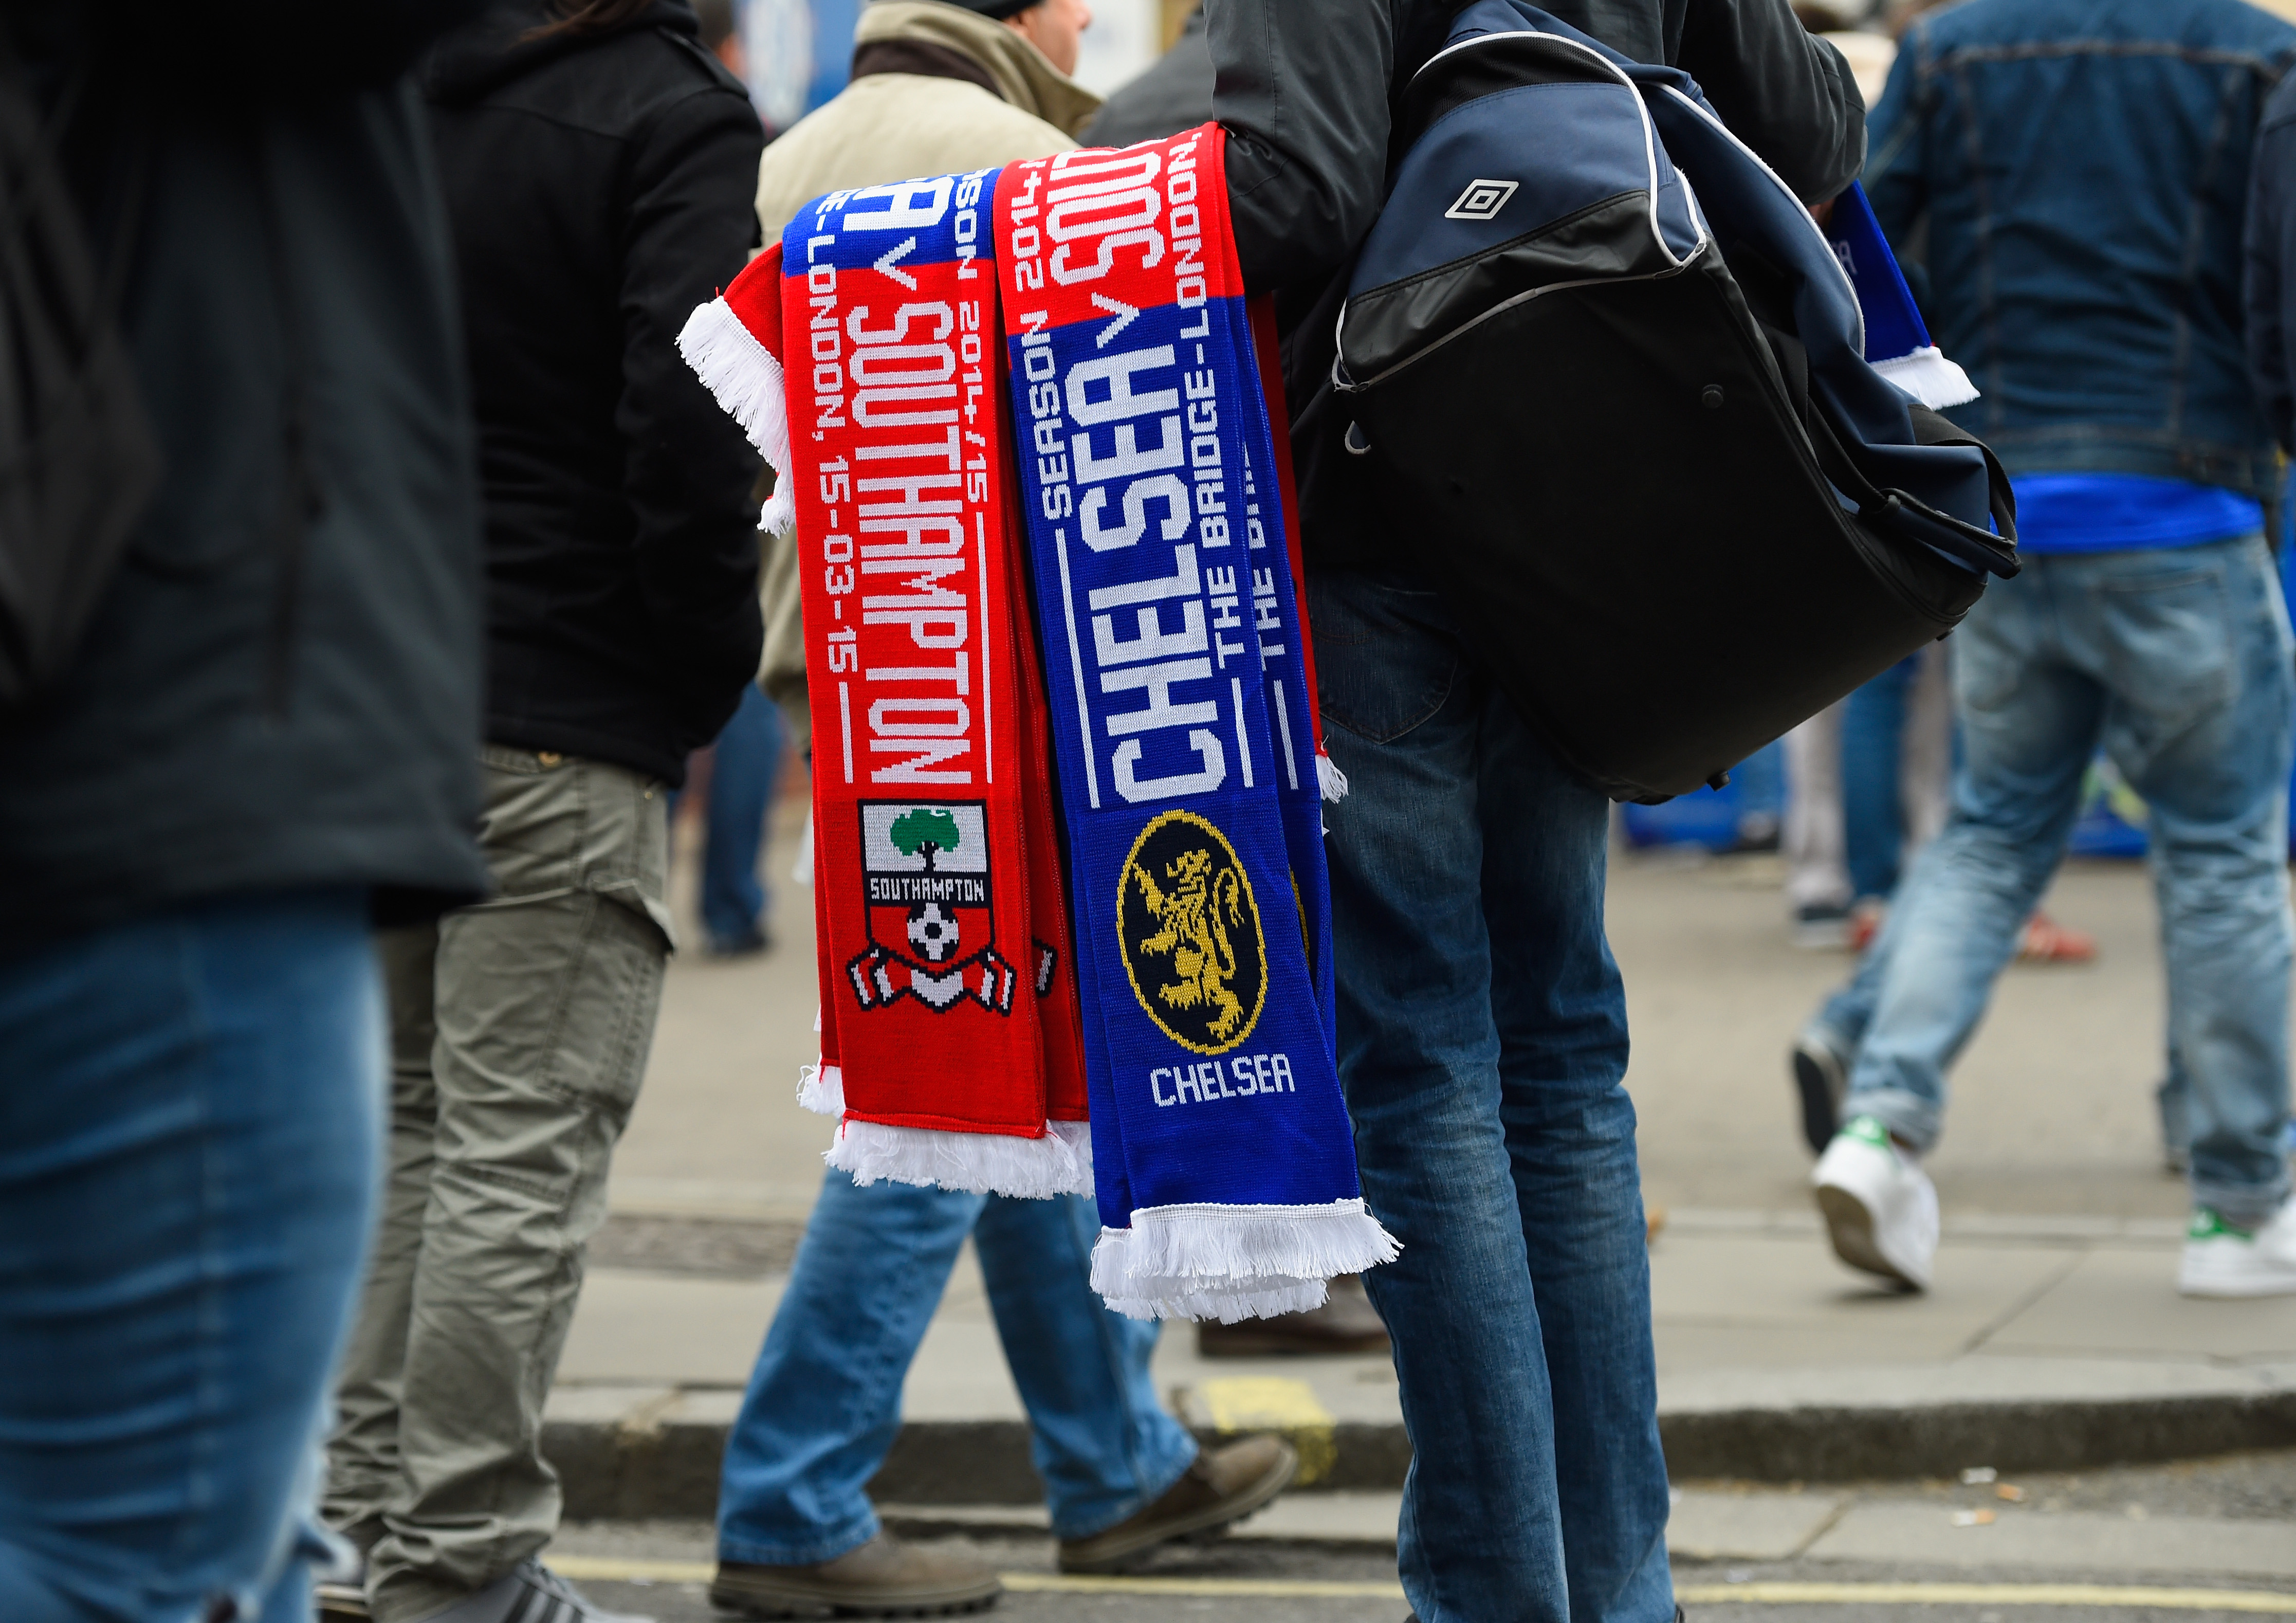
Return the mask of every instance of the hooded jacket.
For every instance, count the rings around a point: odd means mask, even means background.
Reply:
[[[756,208],[765,241],[775,241],[806,202],[832,191],[993,167],[1065,151],[1102,104],[1099,97],[1061,73],[1025,38],[1002,24],[942,0],[879,0],[865,10],[855,35],[854,78],[845,89],[767,148],[758,173]],[[784,536],[771,543],[762,594],[767,629],[761,685],[787,712],[801,747],[808,737],[801,619],[794,548]]]
[[[475,898],[485,883],[476,848],[479,642],[478,513],[449,252],[420,104],[398,76],[455,7],[359,0],[284,22],[275,6],[9,6],[15,39],[51,84],[84,73],[86,88],[62,155],[102,259],[127,267],[119,325],[165,471],[71,664],[33,709],[0,722],[0,959],[84,930],[225,897],[315,888],[366,889],[387,920]]]
[[[1070,149],[1101,99],[1060,72],[1017,31],[945,0],[878,0],[864,11],[855,34],[854,77],[844,90],[773,143],[759,170],[756,207],[767,240],[774,240],[807,201],[832,191],[996,166]]]
[[[453,229],[480,444],[488,592],[486,734],[496,743],[599,758],[679,784],[687,752],[712,740],[756,674],[758,646],[754,454],[678,357],[674,340],[689,313],[739,273],[757,237],[749,203],[764,134],[743,86],[698,45],[695,14],[683,0],[661,0],[611,31],[536,33],[553,15],[539,0],[517,0],[439,42],[420,71]]]

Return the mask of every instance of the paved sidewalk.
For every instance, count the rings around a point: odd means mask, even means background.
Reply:
[[[2101,961],[2086,968],[2014,969],[1958,1071],[1952,1130],[1931,1163],[1947,1214],[1934,1291],[1917,1298],[1877,1291],[1833,1261],[1815,1218],[1783,1057],[1795,1027],[1849,961],[1788,947],[1773,858],[1686,862],[1643,857],[1616,865],[1610,926],[1628,986],[1646,1191],[1669,1218],[1652,1254],[1662,1425],[1677,1476],[1819,1480],[1946,1473],[1980,1460],[2013,1469],[2063,1468],[2296,1442],[2296,1300],[2188,1302],[2172,1291],[2184,1193],[2160,1167],[2151,1095],[2161,1050],[2161,991],[2149,881],[2138,866],[2090,865],[2070,870],[2048,903],[2058,918],[2099,936]],[[771,860],[782,943],[770,957],[728,964],[682,959],[673,967],[652,1066],[611,1186],[618,1216],[743,1223],[785,1234],[803,1221],[817,1186],[828,1125],[793,1104],[795,1069],[810,1056],[814,996],[808,896],[784,881],[792,827],[783,827]],[[780,1291],[779,1276],[706,1277],[594,1266],[553,1402],[554,1450],[578,1466],[578,1505],[690,1514]],[[1275,1424],[1300,1439],[1318,1487],[1391,1488],[1406,1462],[1392,1373],[1383,1358],[1199,1361],[1189,1326],[1171,1327],[1157,1358],[1160,1384],[1205,1433]],[[942,1504],[1027,1496],[1023,1423],[968,1252],[920,1356],[905,1395],[909,1424],[880,1495]]]

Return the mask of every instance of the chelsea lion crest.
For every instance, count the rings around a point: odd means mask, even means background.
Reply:
[[[877,1009],[908,996],[943,1013],[969,1002],[1009,1015],[1018,973],[996,949],[985,802],[862,802],[859,810],[869,947],[846,968],[862,1009]]]
[[[1267,977],[1265,938],[1250,882],[1234,849],[1218,827],[1194,811],[1171,810],[1152,818],[1137,838],[1120,875],[1118,919],[1122,955],[1136,998],[1160,1030],[1193,1053],[1218,1056],[1248,1038],[1264,1007]]]

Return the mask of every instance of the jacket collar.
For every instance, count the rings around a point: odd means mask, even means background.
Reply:
[[[698,21],[688,0],[659,0],[611,29],[582,33],[556,32],[536,35],[560,15],[545,0],[499,0],[466,25],[439,39],[418,68],[418,82],[424,96],[434,102],[455,103],[476,100],[497,86],[536,68],[619,35],[643,29],[660,29],[698,37]]]
[[[989,73],[1004,100],[1070,135],[1078,133],[1100,106],[1103,99],[1059,71],[1020,34],[1000,23],[944,0],[877,0],[864,11],[855,35],[856,50],[879,41],[910,40],[938,45],[960,53]]]

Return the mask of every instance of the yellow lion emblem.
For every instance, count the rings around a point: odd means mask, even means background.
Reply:
[[[1207,820],[1193,813],[1168,811],[1144,830],[1124,870],[1119,902],[1124,958],[1138,1001],[1165,1033],[1193,1051],[1214,1055],[1238,1045],[1255,1025],[1265,998],[1265,948],[1258,911],[1242,865],[1225,837]]]
[[[1245,923],[1241,876],[1233,867],[1214,872],[1211,852],[1201,848],[1185,852],[1168,867],[1168,876],[1178,882],[1168,896],[1146,869],[1135,872],[1147,906],[1162,928],[1138,943],[1138,951],[1152,955],[1171,954],[1178,980],[1156,988],[1156,996],[1173,1009],[1193,1009],[1210,1004],[1218,1011],[1206,1029],[1216,1040],[1229,1037],[1244,1015],[1242,1004],[1230,988],[1239,965],[1229,931]]]

